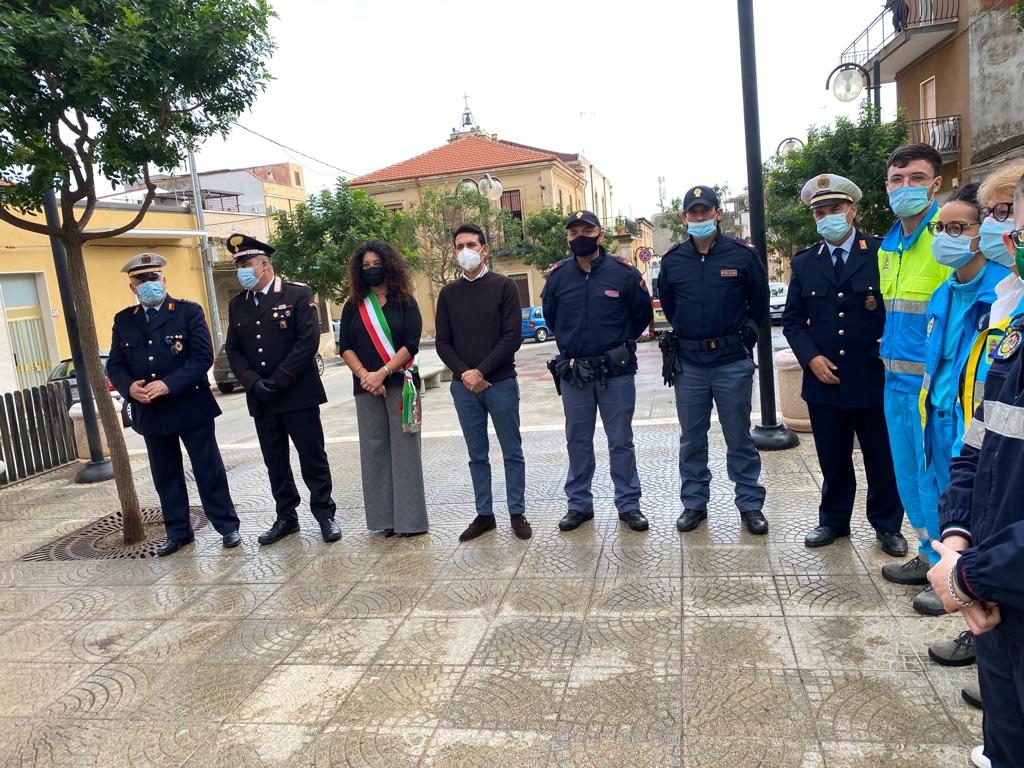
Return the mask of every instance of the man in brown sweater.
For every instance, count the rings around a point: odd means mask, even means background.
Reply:
[[[502,450],[505,472],[506,493],[512,528],[517,537],[528,540],[533,534],[525,515],[525,463],[520,432],[519,395],[514,358],[521,344],[522,313],[517,291],[512,279],[488,270],[487,261],[489,250],[483,230],[473,224],[463,224],[453,233],[454,256],[463,270],[462,276],[442,289],[438,297],[436,319],[436,350],[453,375],[451,391],[470,457],[469,466],[475,494],[476,517],[460,536],[460,541],[468,541],[496,528],[493,512],[487,424],[489,415]]]

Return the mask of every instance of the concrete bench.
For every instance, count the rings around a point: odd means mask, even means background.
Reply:
[[[442,382],[451,380],[452,376],[451,372],[447,367],[442,364],[434,364],[427,366],[421,366],[419,372],[421,380],[421,396],[426,390],[440,387]]]

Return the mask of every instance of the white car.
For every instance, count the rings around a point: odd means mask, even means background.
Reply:
[[[779,282],[769,282],[770,296],[770,316],[772,322],[780,322],[786,303],[788,288],[787,284]]]

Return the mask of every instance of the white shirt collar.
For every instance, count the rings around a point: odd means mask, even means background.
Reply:
[[[856,227],[851,227],[850,233],[847,239],[840,245],[834,245],[827,241],[825,241],[831,256],[835,256],[835,249],[842,247],[847,257],[851,256],[853,243],[856,236]]]
[[[486,264],[485,264],[477,276],[470,278],[464,271],[462,277],[468,281],[472,282],[478,280],[486,274],[487,274],[489,270]]]

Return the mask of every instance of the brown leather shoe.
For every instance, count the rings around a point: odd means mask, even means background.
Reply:
[[[517,538],[524,540],[532,538],[532,528],[524,513],[520,514],[515,514],[510,516],[512,530]]]
[[[489,531],[494,530],[496,526],[495,520],[493,515],[477,515],[475,518],[459,537],[460,542],[466,542],[474,539]]]

